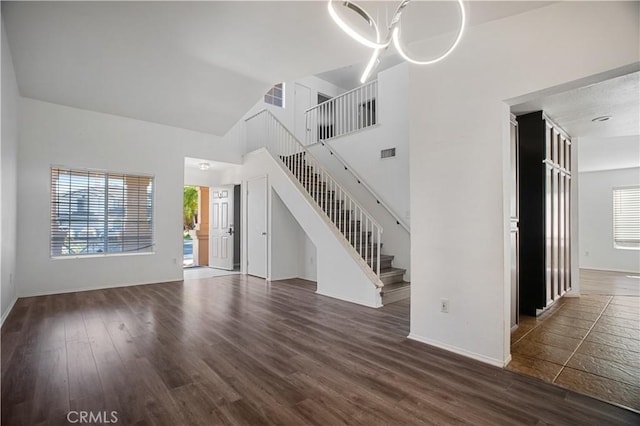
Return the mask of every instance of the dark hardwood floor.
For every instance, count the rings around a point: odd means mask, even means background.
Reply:
[[[640,423],[637,414],[520,374],[490,366],[407,339],[410,307],[407,300],[375,310],[316,295],[312,284],[298,279],[268,284],[256,278],[234,275],[207,279],[20,299],[2,328],[2,425],[66,424],[68,411],[117,411],[118,425],[305,424],[488,424],[493,425],[534,424],[603,425]]]

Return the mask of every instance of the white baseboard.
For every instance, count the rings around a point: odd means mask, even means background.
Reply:
[[[612,269],[596,267],[579,267],[579,270],[583,270],[581,269],[593,271],[616,272],[623,273],[632,274],[640,274],[640,271],[636,270],[613,269]]]
[[[367,302],[360,300],[353,299],[347,298],[341,296],[325,293],[317,290],[316,293],[317,294],[335,299],[345,301],[351,303],[357,304],[368,307],[375,308],[379,308],[383,306],[380,300],[378,305]],[[378,299],[381,299],[380,298],[379,294],[377,295]]]
[[[563,297],[570,298],[580,298],[581,296],[580,292],[577,292],[572,289],[571,289],[564,294]]]
[[[0,320],[0,327],[2,326],[14,307],[16,302],[17,302],[18,298],[17,297],[13,299],[13,300],[8,307],[6,311],[2,316]]]
[[[407,337],[410,339],[433,346],[479,361],[498,367],[503,368],[511,361],[511,354],[504,360],[496,359],[464,349],[444,343],[430,339],[412,333]]]
[[[39,292],[21,293],[18,297],[22,298],[25,297],[33,297],[50,295],[71,293],[80,292],[100,290],[120,288],[134,286],[149,285],[170,283],[177,282],[181,282],[185,281],[181,278],[167,281],[163,281],[145,282],[135,283],[119,284],[102,286],[92,287],[88,287],[65,289],[60,289],[56,290]]]

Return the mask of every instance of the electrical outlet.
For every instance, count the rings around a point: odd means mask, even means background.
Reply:
[[[449,311],[449,301],[448,299],[442,298],[441,301],[441,312],[446,313],[450,312]]]
[[[13,273],[9,274],[9,281],[10,285],[13,284]]]

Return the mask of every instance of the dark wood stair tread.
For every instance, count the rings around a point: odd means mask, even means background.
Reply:
[[[390,284],[384,285],[381,290],[382,294],[400,290],[410,287],[410,282],[403,281]]]
[[[397,275],[400,274],[404,274],[406,271],[406,269],[395,268],[391,267],[393,268],[387,268],[380,271],[380,275],[382,279],[382,277]]]
[[[388,255],[380,254],[380,262],[387,261],[395,259],[393,255]],[[364,255],[363,258],[366,262],[370,262],[372,260],[375,262],[377,261],[377,254],[374,254],[373,259],[369,256],[368,255],[365,259]],[[367,252],[367,254],[370,254],[370,252]]]

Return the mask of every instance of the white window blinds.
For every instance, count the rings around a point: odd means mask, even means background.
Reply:
[[[627,187],[623,188],[615,188],[613,191],[613,222],[614,244],[616,248],[640,248],[640,187]]]
[[[52,257],[121,253],[153,252],[153,177],[85,170],[51,167],[51,220],[50,252]]]

